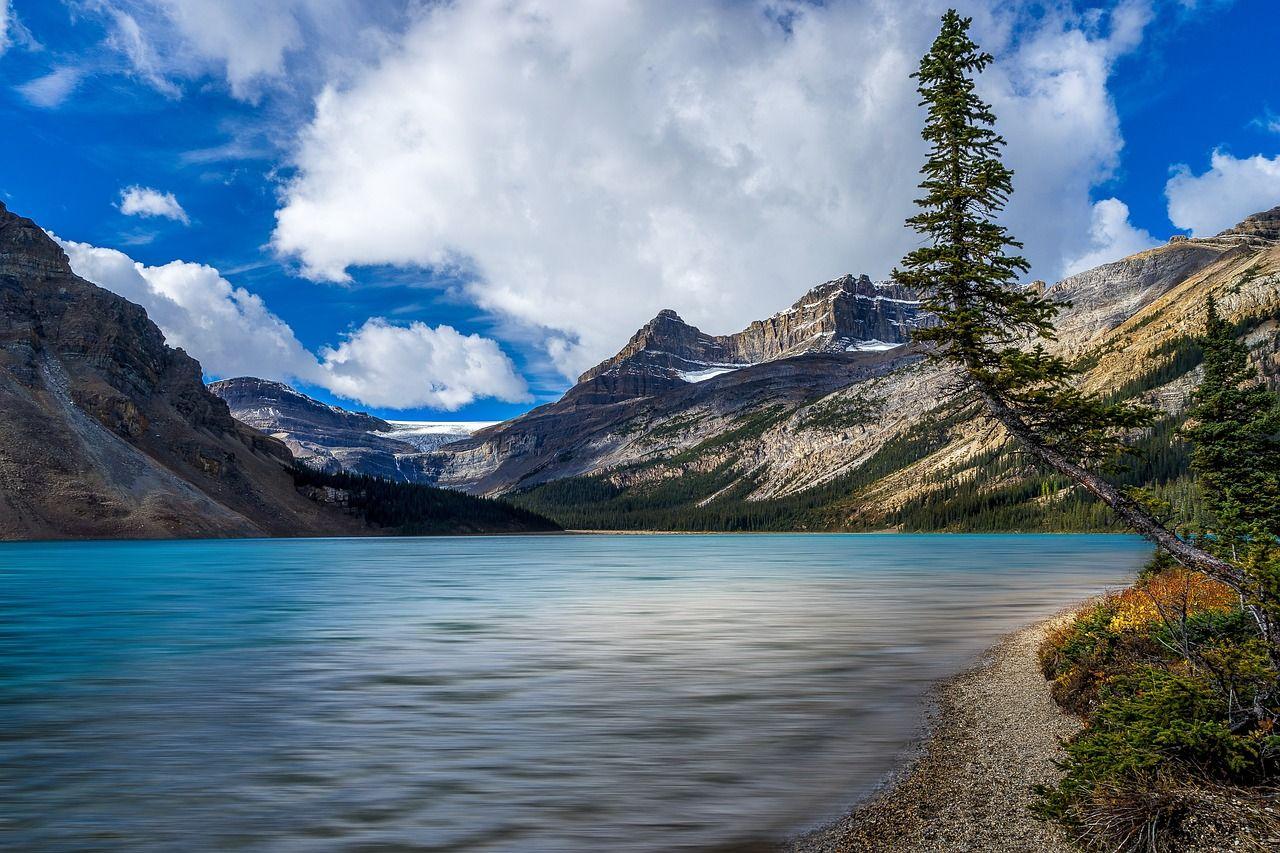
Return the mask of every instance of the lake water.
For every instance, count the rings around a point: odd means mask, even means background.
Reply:
[[[1125,583],[1149,551],[1138,539],[1119,536],[745,535],[741,536],[583,536],[0,544],[0,848],[55,850],[261,850],[584,851],[729,850],[751,840],[776,838],[839,813],[882,779],[918,733],[927,685],[962,668],[1001,635],[1091,593]]]

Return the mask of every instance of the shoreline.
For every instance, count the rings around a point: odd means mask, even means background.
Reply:
[[[1074,850],[1056,826],[1038,820],[1029,810],[1036,784],[1051,784],[1061,775],[1053,762],[1063,756],[1059,741],[1081,729],[1081,723],[1052,700],[1035,654],[1050,627],[1074,616],[1088,602],[1080,602],[1056,615],[1013,632],[988,649],[971,668],[932,687],[926,725],[919,741],[906,755],[904,764],[841,818],[788,840],[780,849],[786,853],[960,853],[964,851],[1024,851],[1038,853],[1070,853]]]

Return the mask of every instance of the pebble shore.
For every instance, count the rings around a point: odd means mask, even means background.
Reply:
[[[789,853],[953,853],[980,851],[1072,853],[1056,826],[1039,821],[1029,811],[1035,785],[1054,782],[1060,775],[1053,761],[1061,757],[1060,740],[1079,730],[1080,723],[1053,703],[1035,655],[1049,627],[1064,616],[1016,632],[988,651],[975,668],[939,686],[928,735],[915,761],[898,778],[837,822],[798,838],[782,848]]]

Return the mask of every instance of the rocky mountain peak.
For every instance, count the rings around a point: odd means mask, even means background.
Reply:
[[[31,219],[13,213],[0,201],[0,273],[22,277],[42,277],[72,274],[67,256],[53,239]]]
[[[1244,238],[1251,242],[1258,242],[1271,244],[1280,243],[1280,205],[1269,210],[1253,214],[1235,226],[1218,234],[1218,238]]]
[[[807,353],[840,353],[892,348],[909,342],[911,328],[924,321],[915,295],[895,284],[874,282],[867,276],[845,275],[813,287],[789,308],[765,319],[752,322],[745,330],[727,335],[709,335],[682,320],[673,309],[664,309],[637,331],[621,351],[583,374],[568,398],[581,401],[606,402],[649,395],[703,380],[746,366]]]
[[[210,383],[208,387],[213,394],[225,401],[236,418],[258,429],[270,432],[293,429],[296,423],[333,430],[338,429],[375,432],[392,430],[388,422],[364,412],[353,412],[325,404],[279,382],[252,377],[238,377]]]

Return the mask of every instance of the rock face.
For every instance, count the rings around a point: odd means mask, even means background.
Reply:
[[[393,427],[388,422],[363,412],[353,412],[324,404],[296,391],[283,383],[250,377],[241,377],[209,383],[208,390],[226,402],[235,419],[266,432],[277,430],[292,432],[306,430],[329,433],[339,436],[348,433],[390,432]]]
[[[485,494],[530,491],[530,506],[555,514],[557,505],[582,511],[578,518],[599,520],[601,502],[621,506],[606,524],[668,524],[695,517],[711,520],[718,507],[749,507],[756,502],[799,499],[824,487],[822,526],[872,525],[913,501],[942,500],[991,476],[983,460],[994,459],[1004,441],[1002,433],[957,403],[957,379],[942,366],[925,361],[914,346],[862,351],[844,341],[875,339],[891,343],[905,339],[903,331],[927,321],[907,295],[847,277],[817,288],[788,310],[728,337],[707,336],[666,311],[640,331],[618,355],[590,371],[562,400],[440,449],[435,455],[434,481]],[[1244,323],[1255,361],[1265,374],[1280,383],[1280,243],[1269,242],[1278,214],[1269,211],[1213,238],[1178,241],[1077,275],[1038,291],[1071,303],[1058,317],[1058,337],[1048,348],[1090,365],[1081,382],[1090,391],[1124,389],[1175,418],[1185,405],[1196,377],[1173,369],[1187,339],[1199,331],[1205,295],[1214,294],[1223,313]],[[1017,484],[1014,464],[1002,484]]]
[[[62,250],[32,220],[16,216],[0,204],[0,538],[87,536],[135,537],[288,534],[355,530],[355,520],[329,513],[297,494],[283,465],[293,461],[285,445],[235,421],[224,403],[204,388],[199,364],[180,350],[170,349],[143,309],[74,275]]]
[[[626,526],[661,525],[736,506],[741,520],[760,506],[803,500],[809,514],[795,525],[836,528],[874,524],[914,501],[940,500],[986,479],[1005,438],[958,402],[956,377],[907,341],[912,329],[930,321],[908,293],[849,276],[817,287],[788,309],[732,335],[709,336],[665,310],[639,330],[619,353],[591,370],[560,400],[463,438],[412,456],[394,452],[398,467],[425,482],[481,494],[521,493],[538,510],[552,512],[576,499],[586,519],[602,501],[624,505],[610,523]],[[1182,240],[1076,275],[1050,286],[1034,281],[1031,288],[1072,304],[1058,316],[1058,339],[1046,343],[1051,350],[1090,365],[1081,382],[1089,390],[1106,392],[1121,388],[1174,417],[1185,405],[1197,376],[1171,370],[1183,341],[1200,330],[1205,295],[1213,293],[1226,316],[1244,323],[1255,363],[1280,385],[1280,245],[1268,242],[1277,215],[1268,212],[1212,238]],[[311,400],[325,428],[309,427],[339,459],[336,436],[371,436],[406,442],[404,433],[374,431]],[[273,424],[303,420],[281,391],[257,388],[252,397],[280,411]],[[1020,482],[1012,464],[992,489]],[[295,422],[286,440],[296,442],[302,430]],[[236,404],[235,410],[247,418],[253,406]]]
[[[390,422],[363,412],[352,412],[314,400],[282,383],[249,377],[240,377],[211,383],[208,389],[227,403],[234,418],[283,442],[300,462],[318,470],[334,473],[342,471],[369,475],[400,482],[429,482],[432,478],[422,469],[424,454],[450,442],[468,438],[481,424],[469,424]]]
[[[1280,205],[1267,211],[1261,212],[1250,216],[1237,225],[1220,233],[1217,238],[1234,239],[1263,248],[1280,243]]]
[[[1176,242],[1071,276],[1047,289],[1046,296],[1071,305],[1057,319],[1058,336],[1068,354],[1077,356],[1098,339],[1156,300],[1170,289],[1220,259],[1232,247],[1219,243],[1187,240]]]
[[[805,353],[859,351],[903,345],[910,341],[910,329],[926,320],[914,295],[896,285],[874,283],[867,277],[845,276],[815,287],[785,311],[755,322],[739,333],[712,337],[685,322],[668,308],[642,327],[619,353],[584,373],[570,393],[580,403],[605,403],[657,394],[732,370]]]
[[[323,404],[281,383],[249,377],[242,377],[211,383],[208,387],[212,393],[226,402],[234,418],[283,442],[298,460],[316,469],[332,473],[344,470],[396,480],[416,479],[403,474],[397,456],[417,454],[417,449],[411,445],[385,437],[394,430],[391,423],[364,413],[352,412]]]

